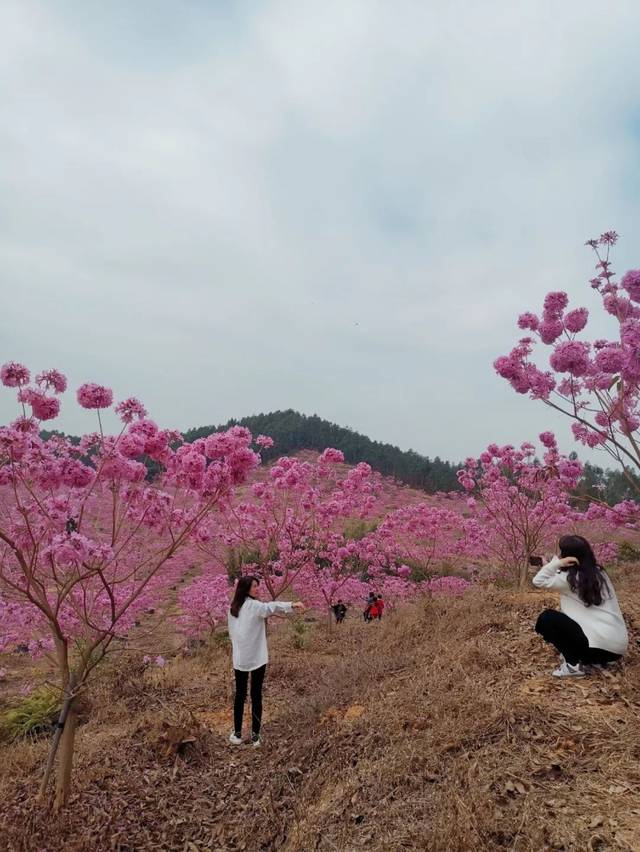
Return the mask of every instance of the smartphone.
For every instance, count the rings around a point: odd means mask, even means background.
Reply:
[[[529,560],[529,564],[532,566],[537,567],[542,567],[543,565],[543,558],[540,556],[530,556]]]

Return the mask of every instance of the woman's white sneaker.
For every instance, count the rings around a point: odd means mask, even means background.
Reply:
[[[573,665],[565,661],[563,661],[559,667],[552,673],[554,677],[584,677],[585,673],[580,664]]]
[[[235,732],[232,732],[229,737],[229,742],[234,745],[242,745],[243,741],[241,737],[236,736]]]

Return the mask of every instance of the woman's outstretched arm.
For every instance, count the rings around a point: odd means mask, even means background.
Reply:
[[[255,601],[258,605],[258,615],[263,618],[267,618],[272,615],[280,613],[291,613],[293,609],[305,610],[305,608],[303,604],[299,602],[287,602],[275,601],[267,602]]]

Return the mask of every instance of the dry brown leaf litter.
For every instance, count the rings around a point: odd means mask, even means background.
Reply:
[[[405,609],[379,624],[365,625],[355,617],[338,629],[316,624],[309,649],[294,651],[288,626],[280,625],[271,636],[272,657],[265,700],[264,746],[260,752],[228,745],[232,688],[227,649],[215,648],[149,673],[132,667],[124,678],[105,677],[93,693],[91,719],[80,729],[73,801],[64,817],[36,807],[33,797],[47,742],[3,746],[0,785],[0,848],[8,850],[182,850],[405,850],[525,850],[640,849],[640,668],[635,640],[623,668],[586,680],[557,682],[549,676],[555,658],[531,630],[537,612],[553,597],[484,590],[458,600],[442,599]],[[633,627],[640,616],[634,580],[619,583],[623,607]]]

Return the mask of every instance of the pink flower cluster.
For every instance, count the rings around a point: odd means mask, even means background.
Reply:
[[[29,405],[32,411],[32,415],[29,419],[25,413],[22,419],[14,424],[14,428],[26,433],[38,428],[33,421],[45,421],[53,419],[59,415],[60,404],[58,399],[45,393],[46,390],[51,390],[55,393],[63,393],[67,385],[65,376],[56,370],[49,370],[36,375],[36,386],[29,386],[31,372],[24,366],[16,362],[9,362],[0,367],[0,375],[4,386],[18,388],[17,398],[22,407]]]
[[[112,548],[104,543],[98,543],[81,534],[74,532],[69,533],[65,532],[53,536],[50,543],[44,550],[44,555],[61,568],[79,569],[83,566],[88,567],[89,563],[99,564],[104,568],[114,556]]]
[[[52,390],[56,393],[63,393],[67,387],[67,380],[65,376],[57,370],[53,369],[44,371],[36,376],[36,384],[46,390]]]
[[[58,399],[48,396],[39,390],[26,387],[18,391],[18,401],[30,405],[32,410],[33,417],[41,421],[45,421],[53,419],[58,416],[60,409],[60,403]]]
[[[631,299],[635,302],[640,303],[640,270],[637,269],[633,270],[629,270],[622,278],[620,282],[620,286],[627,291]]]
[[[590,369],[589,352],[590,348],[588,343],[577,341],[567,341],[557,345],[554,350],[550,358],[550,363],[553,369],[559,372],[567,372],[574,376],[578,377],[586,375]]]
[[[264,435],[259,435],[256,439],[256,444],[263,449],[268,449],[274,446],[274,442],[272,438],[268,436]]]
[[[320,463],[330,464],[343,463],[344,461],[344,454],[339,450],[331,448],[326,448],[319,458]]]
[[[555,387],[555,381],[551,373],[542,371],[528,361],[528,356],[531,351],[531,342],[530,338],[524,338],[508,355],[497,358],[494,363],[494,367],[497,373],[509,381],[513,388],[519,393],[523,394],[530,393],[533,398],[547,399]]]
[[[621,346],[614,344],[609,344],[599,349],[594,360],[594,364],[597,370],[608,375],[616,374],[620,372],[625,362],[625,353]]]
[[[607,442],[607,432],[590,427],[580,423],[575,422],[571,424],[572,432],[576,440],[588,447],[594,448]]]
[[[579,308],[567,313],[564,318],[564,326],[566,330],[572,333],[577,333],[583,330],[586,326],[588,321],[589,313],[586,308]]]
[[[30,380],[30,372],[25,366],[16,362],[7,362],[0,369],[0,379],[5,387],[20,387],[28,384]]]
[[[77,395],[78,402],[84,409],[101,409],[110,407],[113,400],[113,394],[110,389],[100,385],[92,383],[85,383],[78,388]]]
[[[558,291],[548,293],[544,299],[543,312],[544,319],[556,319],[561,317],[568,304],[569,300],[567,295],[565,292]]]
[[[245,427],[235,426],[223,433],[217,433],[189,444],[183,444],[172,455],[167,467],[170,480],[175,485],[199,491],[209,497],[218,494],[223,494],[244,481],[252,470],[260,464],[260,456],[249,448],[253,440],[250,432]],[[149,437],[144,451],[153,456],[149,451],[149,441],[152,445],[157,439],[157,434]],[[138,430],[150,421],[140,421],[132,426],[132,430]],[[163,447],[163,453],[168,452],[166,443]],[[152,446],[152,451],[157,452]]]
[[[551,292],[545,297],[541,319],[531,311],[520,314],[517,327],[530,330],[543,345],[551,346],[549,364],[553,372],[547,372],[532,360],[533,340],[523,339],[508,355],[497,358],[493,364],[497,373],[508,381],[515,391],[554,405],[573,420],[572,429],[575,439],[591,448],[604,447],[614,457],[640,469],[640,442],[635,434],[640,424],[640,270],[631,269],[616,283],[609,253],[619,238],[614,231],[608,231],[587,243],[597,255],[596,274],[589,282],[601,297],[603,312],[618,321],[618,334],[614,339],[578,340],[575,336],[587,328],[589,313],[585,307],[567,311],[568,300],[567,293]]]
[[[147,411],[141,402],[134,397],[130,397],[117,404],[115,410],[123,423],[128,424],[132,422],[136,419],[142,419],[146,417]]]

